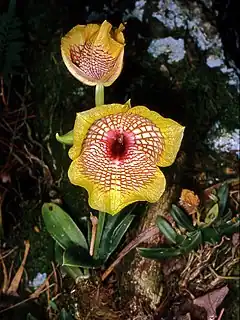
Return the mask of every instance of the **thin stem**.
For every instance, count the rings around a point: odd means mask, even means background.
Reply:
[[[96,236],[94,247],[94,258],[97,259],[99,258],[99,248],[101,240],[104,227],[104,225],[106,214],[105,212],[100,212],[99,210],[98,222]]]
[[[93,256],[95,243],[96,235],[97,232],[98,218],[91,213],[90,214],[90,218],[92,225],[91,239],[90,246],[90,250],[89,252],[90,256]]]
[[[101,84],[97,84],[95,88],[95,102],[96,106],[103,105],[104,103],[104,86]]]

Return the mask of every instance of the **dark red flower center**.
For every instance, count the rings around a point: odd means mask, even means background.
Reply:
[[[126,156],[129,150],[129,148],[132,143],[131,135],[125,132],[115,131],[116,130],[112,130],[108,132],[107,147],[107,152],[110,158],[114,159],[115,160],[123,160]]]

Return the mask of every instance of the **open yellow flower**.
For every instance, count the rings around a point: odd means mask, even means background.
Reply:
[[[62,38],[61,47],[62,56],[65,64],[72,75],[85,84],[95,86],[93,85],[101,84],[105,86],[110,86],[118,77],[122,69],[125,41],[123,33],[124,27],[122,23],[117,29],[112,30],[112,26],[109,22],[105,21],[100,25],[96,24],[78,25],[72,29]]]
[[[129,104],[122,105],[118,104],[111,104],[97,107],[77,114],[74,129],[74,142],[68,154],[72,160],[68,173],[71,183],[86,188],[89,195],[89,205],[94,209],[112,214],[116,214],[127,205],[137,201],[143,201],[156,202],[161,196],[165,189],[165,177],[157,166],[169,166],[174,162],[182,140],[184,128],[173,120],[165,118],[143,106],[138,106],[131,108]]]

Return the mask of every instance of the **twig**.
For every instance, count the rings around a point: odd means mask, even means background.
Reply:
[[[208,265],[209,270],[213,273],[216,278],[227,280],[239,280],[240,278],[239,276],[221,276],[216,273],[215,270],[214,270],[209,266]]]
[[[8,275],[7,271],[6,266],[2,257],[3,256],[0,256],[1,264],[2,262],[3,274],[4,278],[3,281],[3,285],[1,289],[3,293],[6,293],[8,286]]]
[[[222,317],[224,312],[224,307],[221,311],[217,320],[221,320]]]
[[[18,247],[14,247],[14,248],[10,250],[6,253],[3,255],[2,254],[2,259],[4,259],[18,249]]]
[[[21,280],[25,264],[26,264],[26,260],[29,252],[30,246],[30,244],[28,240],[26,240],[25,243],[25,250],[23,259],[21,265],[15,275],[10,285],[10,286],[7,291],[7,294],[16,294],[17,291]]]
[[[32,300],[36,298],[37,297],[34,297],[30,296],[30,297],[26,299],[21,301],[22,302],[15,303],[17,304],[8,307],[4,309],[0,310],[0,314],[5,312],[16,307],[18,307],[18,306],[23,304],[29,301],[30,300]],[[41,294],[47,290],[48,288],[46,288],[39,293]],[[52,286],[53,286],[53,284],[48,287],[50,288]]]
[[[29,296],[33,299],[38,298],[40,294],[41,294],[43,289],[45,290],[44,291],[48,290],[46,289],[48,288],[44,289],[44,286],[45,288],[48,283],[49,283],[49,280],[54,273],[54,271],[52,271],[46,279],[36,290],[34,290],[36,291]],[[48,287],[51,287],[56,284],[52,284]]]
[[[2,96],[2,101],[4,105],[6,107],[6,111],[8,109],[8,105],[7,101],[5,97],[4,88],[3,78],[2,76],[0,77],[1,89],[0,96]]]
[[[54,294],[55,295],[57,295],[58,289],[58,279],[56,270],[55,266],[53,262],[51,262],[53,270],[53,273],[55,281]]]

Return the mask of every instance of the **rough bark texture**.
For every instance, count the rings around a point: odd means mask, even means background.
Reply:
[[[135,249],[133,259],[128,267],[128,272],[122,272],[121,279],[121,285],[124,289],[124,296],[127,297],[129,309],[132,314],[132,319],[151,319],[150,315],[155,311],[161,302],[162,292],[163,292],[162,271],[161,264],[160,262],[143,258],[138,253]],[[168,216],[171,204],[175,201],[176,193],[176,188],[173,186],[167,190],[158,202],[150,205],[145,217],[144,216],[137,230],[137,235],[156,224],[156,219],[158,215]],[[156,246],[162,242],[161,235],[159,235],[151,238],[142,245],[150,247],[152,246]],[[129,264],[126,261],[122,264]],[[125,265],[124,269],[126,269]]]

